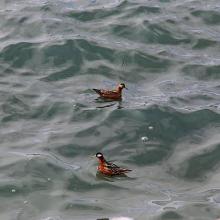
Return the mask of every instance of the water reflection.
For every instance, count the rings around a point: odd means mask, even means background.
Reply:
[[[98,171],[97,170],[96,177],[97,179],[102,180],[108,181],[110,182],[114,182],[116,180],[134,180],[137,178],[127,176],[126,174],[115,175],[113,176],[108,176],[103,174]]]
[[[121,109],[125,107],[122,106],[122,99],[118,101],[117,99],[117,101],[109,99],[104,99],[100,97],[95,99],[96,103],[100,104],[104,104],[102,106],[98,106],[95,108],[106,108],[110,107],[115,106],[117,105],[117,109]],[[110,103],[111,104],[106,104],[106,103]]]

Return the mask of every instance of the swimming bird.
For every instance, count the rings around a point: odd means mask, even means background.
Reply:
[[[124,83],[120,83],[116,88],[115,90],[111,90],[99,89],[93,89],[96,93],[100,95],[101,98],[113,100],[120,100],[122,97],[122,91],[125,87],[127,89]]]
[[[99,152],[94,156],[96,156],[99,162],[99,164],[97,168],[97,170],[101,173],[105,175],[111,176],[116,175],[123,175],[133,170],[130,169],[122,168],[118,166],[111,162],[106,161],[106,160],[103,155],[103,154]]]

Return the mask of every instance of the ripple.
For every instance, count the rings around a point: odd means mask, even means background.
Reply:
[[[209,12],[209,10],[205,11],[200,10],[196,10],[191,13],[191,14],[202,19],[206,24],[214,25],[218,25],[220,22],[220,13],[218,11],[214,11],[210,10]]]
[[[112,33],[118,36],[126,38],[133,41],[137,41],[150,44],[151,43],[167,44],[174,45],[185,43],[190,43],[190,39],[182,34],[180,32],[179,35],[172,30],[173,29],[170,29],[169,25],[161,23],[162,24],[152,24],[146,20],[145,20],[143,24],[139,25],[139,26],[135,24],[129,24],[125,25],[125,24],[114,25],[112,28]]]
[[[198,41],[196,43],[193,47],[193,49],[206,49],[206,48],[215,46],[219,43],[216,41],[215,41],[208,39],[198,39]]]
[[[174,211],[166,211],[161,217],[160,219],[162,220],[175,219],[183,219],[183,215],[182,217],[181,215]]]
[[[37,46],[34,44],[24,42],[20,42],[20,43],[10,45],[3,49],[1,53],[0,58],[7,62],[11,63],[12,68],[13,67],[17,67],[18,68],[23,66],[32,58],[34,53],[34,48]]]
[[[117,191],[124,190],[126,190],[121,186],[119,186],[111,184],[110,183],[105,181],[106,182],[96,183],[93,181],[84,180],[78,176],[75,175],[68,180],[66,188],[71,191],[77,192],[81,192],[97,190],[101,190],[103,189],[112,191],[111,190]]]
[[[184,73],[194,77],[198,79],[199,80],[212,80],[219,79],[220,77],[219,72],[220,66],[218,65],[207,66],[205,65],[186,65],[182,70]]]
[[[116,216],[129,216],[133,219],[181,219],[197,218],[201,219],[219,219],[219,140],[220,109],[219,98],[220,93],[219,78],[219,0],[199,1],[184,0],[180,2],[167,0],[153,1],[131,1],[113,0],[92,1],[86,0],[77,1],[63,0],[24,0],[15,2],[5,1],[1,8],[0,23],[0,140],[1,149],[0,155],[0,208],[0,219],[69,219],[73,218],[86,220],[105,218],[112,219]],[[90,160],[89,156],[99,151],[103,152],[107,159],[132,170],[126,178],[118,177],[114,178],[96,174],[97,161]],[[122,102],[101,102],[96,100],[97,96],[90,88],[112,88],[119,82],[124,82],[129,88],[124,92]],[[147,137],[149,141],[143,142],[141,137]]]
[[[71,203],[67,203],[64,208],[66,210],[79,210],[77,211],[81,210],[81,211],[85,210],[88,211],[86,210],[95,211],[101,211],[105,209],[106,208],[100,207],[102,206],[93,205],[83,204]]]
[[[74,11],[69,14],[69,16],[81,21],[85,22],[89,21],[90,22],[94,20],[104,19],[118,14],[128,6],[134,4],[127,2],[129,1],[122,1],[122,3],[121,3],[115,7],[108,8],[108,7],[100,9],[91,9],[90,11],[88,10]]]
[[[186,162],[182,164],[180,169],[178,172],[183,178],[190,179],[200,180],[208,177],[206,175],[207,173],[211,173],[213,169],[217,169],[218,165],[220,161],[219,160],[220,145],[218,144],[214,146],[212,146],[212,149],[208,151],[206,151],[198,155],[193,156],[186,161]]]

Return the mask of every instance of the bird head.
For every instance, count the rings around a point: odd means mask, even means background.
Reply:
[[[102,163],[106,161],[105,160],[104,156],[101,152],[97,152],[95,156],[99,161],[100,162]]]
[[[117,86],[121,89],[125,89],[123,88],[127,89],[124,83],[121,83]]]
[[[102,159],[104,158],[103,154],[99,152],[97,154],[96,152],[96,157],[101,160]]]

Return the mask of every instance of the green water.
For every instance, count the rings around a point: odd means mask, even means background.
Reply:
[[[211,220],[220,218],[220,55],[220,0],[157,0],[115,1],[97,0],[62,0],[24,0],[5,1],[0,3],[0,175],[0,220],[87,220],[125,216],[137,220],[172,220],[176,219],[199,220]],[[107,159],[133,170],[127,177],[108,178],[96,174],[97,161],[89,157],[99,151],[103,152]],[[91,88],[112,88],[119,82],[125,83],[129,90],[123,91],[123,100],[119,102],[106,102],[98,100]]]

